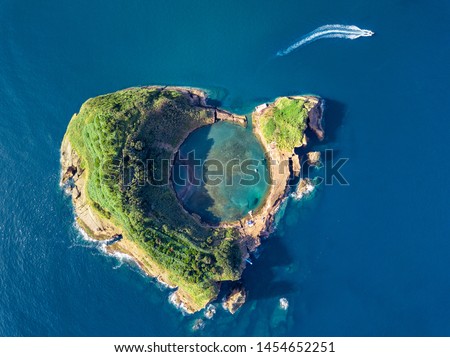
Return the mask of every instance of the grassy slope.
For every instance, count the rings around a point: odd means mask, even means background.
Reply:
[[[189,296],[193,306],[200,308],[217,295],[217,285],[213,282],[223,280],[234,280],[239,278],[240,253],[234,239],[235,232],[223,229],[210,229],[201,226],[181,209],[173,192],[168,186],[151,185],[144,175],[142,161],[155,160],[148,176],[160,177],[159,163],[164,159],[170,159],[174,148],[180,144],[188,132],[207,123],[211,114],[208,110],[191,106],[188,99],[177,91],[140,88],[134,88],[90,99],[82,107],[79,114],[73,117],[68,127],[66,135],[81,159],[81,164],[87,172],[87,197],[90,204],[100,216],[109,219],[116,225],[122,228],[127,237],[139,245],[166,274],[172,284],[178,285]]]
[[[291,152],[297,147],[301,145],[307,124],[308,111],[305,107],[305,103],[304,100],[296,98],[282,97],[275,102],[273,107],[264,112],[260,120],[261,130],[267,142],[276,142],[279,149]]]

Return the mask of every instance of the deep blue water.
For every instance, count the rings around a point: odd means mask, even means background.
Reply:
[[[394,1],[285,1],[282,5],[274,1],[170,2],[135,0],[128,1],[0,0],[0,335],[332,335],[355,336],[450,335],[450,244],[448,166],[450,29],[450,3],[436,0]],[[71,116],[87,98],[131,86],[161,83],[209,88],[227,109],[245,113],[262,101],[289,94],[315,93],[327,99],[326,119],[328,135],[323,145],[334,149],[336,156],[350,158],[342,170],[351,185],[321,186],[313,201],[289,202],[277,232],[264,245],[261,257],[243,274],[250,301],[234,317],[220,310],[201,332],[190,331],[196,316],[183,316],[167,302],[168,292],[128,264],[102,254],[76,232],[69,200],[59,190],[59,145]],[[377,32],[374,37],[353,40],[322,39],[278,59],[274,55],[320,25],[335,24],[354,25]],[[286,313],[278,308],[278,299],[285,296],[291,304]]]

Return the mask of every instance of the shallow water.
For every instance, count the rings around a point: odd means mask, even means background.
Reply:
[[[450,335],[450,286],[448,282],[450,242],[448,166],[448,110],[450,47],[449,2],[436,0],[324,1],[233,1],[160,2],[143,0],[102,2],[57,0],[40,1],[0,0],[0,335],[344,335],[357,336]],[[202,315],[184,316],[167,302],[169,291],[143,275],[134,266],[107,256],[82,239],[74,227],[70,202],[59,189],[59,146],[71,116],[87,98],[131,86],[163,83],[207,88],[228,110],[247,114],[256,105],[282,95],[314,93],[326,98],[326,141],[321,145],[335,149],[335,156],[350,158],[342,170],[350,185],[321,186],[312,201],[289,201],[276,233],[262,246],[260,256],[246,269],[243,279],[249,291],[249,302],[233,317],[220,309],[201,331],[192,332],[192,325]],[[280,58],[274,55],[317,27],[338,23],[372,30],[377,34],[353,41],[322,39]],[[288,311],[279,309],[279,298],[288,298]]]
[[[265,164],[265,155],[262,147],[253,134],[250,128],[244,128],[239,125],[226,122],[220,122],[210,126],[202,127],[191,134],[182,145],[175,163],[174,172],[179,174],[182,179],[175,186],[176,192],[186,208],[191,212],[198,214],[206,221],[213,223],[241,219],[251,211],[257,209],[263,202],[270,184],[268,170]],[[188,176],[188,172],[192,173],[196,176]]]

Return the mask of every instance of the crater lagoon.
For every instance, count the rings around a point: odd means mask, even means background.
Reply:
[[[253,134],[250,127],[245,128],[237,124],[226,122],[218,122],[212,125],[205,126],[192,132],[181,146],[174,164],[173,177],[174,185],[177,195],[187,210],[200,216],[205,222],[214,224],[225,221],[234,221],[242,218],[262,204],[269,188],[270,180],[264,152],[261,145]],[[180,178],[179,182],[175,177]]]

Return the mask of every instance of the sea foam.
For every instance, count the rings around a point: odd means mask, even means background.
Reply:
[[[375,33],[369,30],[365,30],[353,25],[344,25],[335,24],[329,25],[322,26],[307,34],[302,37],[296,42],[287,48],[283,50],[278,51],[276,55],[279,56],[284,56],[290,53],[296,49],[300,47],[321,39],[330,38],[338,38],[349,39],[353,40],[362,37],[367,37],[371,36]]]

